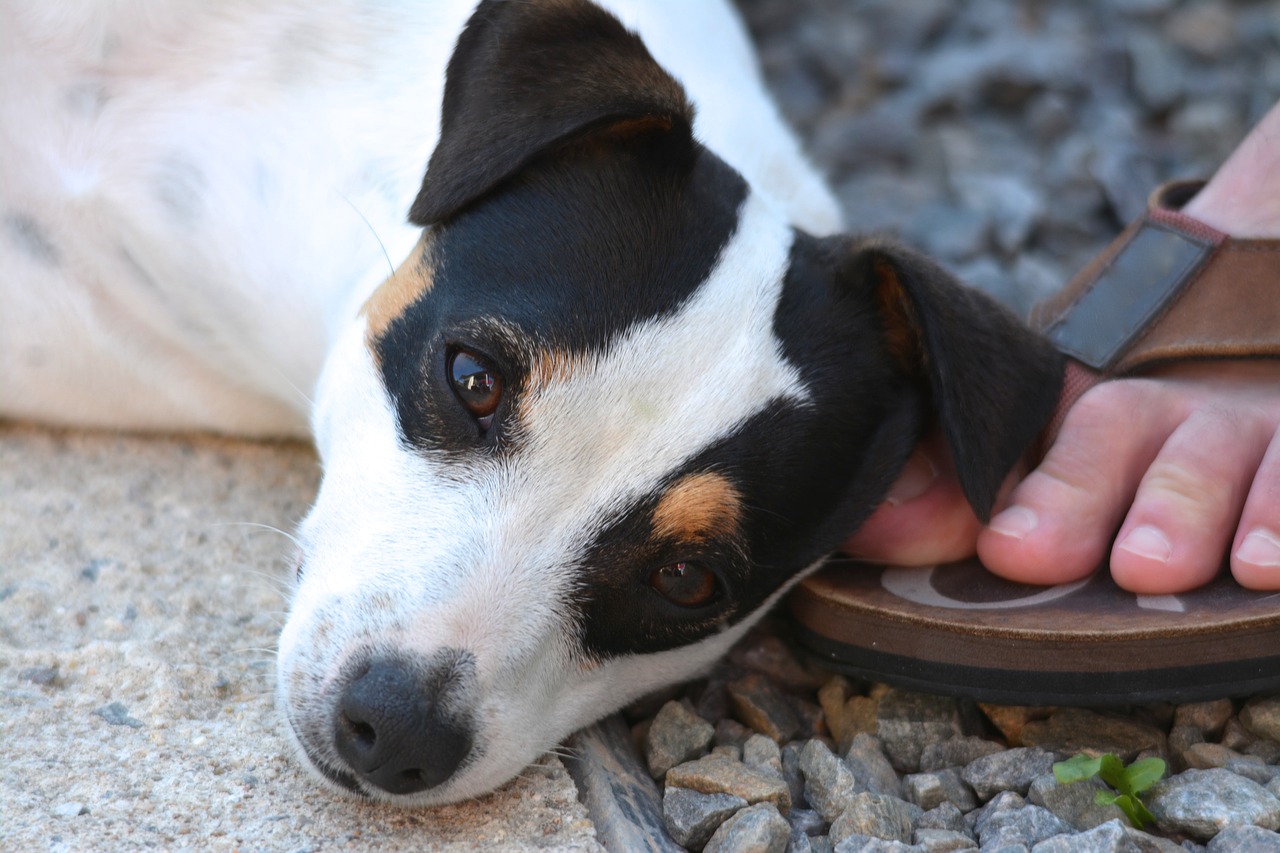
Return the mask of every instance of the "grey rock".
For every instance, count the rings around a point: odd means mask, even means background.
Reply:
[[[1051,837],[1035,844],[1032,848],[1032,853],[1131,853],[1133,845],[1125,831],[1126,827],[1117,821],[1110,821],[1078,834],[1064,834]]]
[[[89,814],[90,810],[84,803],[76,801],[71,801],[57,805],[52,811],[55,817],[66,818],[76,817],[82,815]]]
[[[813,847],[810,837],[802,831],[792,825],[785,849],[786,853],[812,853]]]
[[[1026,805],[1025,799],[1017,793],[1006,791],[998,794],[983,806],[965,815],[966,822],[977,837],[985,826],[987,821],[997,814],[1006,811],[1022,810]]]
[[[1280,800],[1257,783],[1223,769],[1197,770],[1193,769],[1159,782],[1146,793],[1144,801],[1156,819],[1160,829],[1169,832],[1180,832],[1206,842],[1227,826],[1255,825],[1273,831],[1280,827]]]
[[[1265,763],[1274,764],[1280,762],[1280,743],[1266,738],[1260,738],[1245,747],[1243,751],[1245,755],[1261,758]]]
[[[892,765],[886,756],[879,739],[864,733],[859,733],[853,738],[849,747],[844,756],[844,762],[852,770],[860,790],[900,797],[902,792],[900,780]]]
[[[834,849],[834,845],[828,836],[822,835],[810,837],[809,841],[811,853],[833,853]]]
[[[1224,766],[1228,771],[1252,780],[1265,786],[1280,777],[1280,766],[1272,764],[1264,764],[1257,760],[1255,756],[1245,756],[1237,760],[1228,761]]]
[[[1228,826],[1217,834],[1207,845],[1208,853],[1280,853],[1280,834],[1255,826]]]
[[[1206,743],[1198,743],[1190,746],[1182,752],[1182,758],[1187,768],[1206,769],[1225,767],[1230,763],[1244,763],[1250,761],[1260,765],[1264,763],[1261,758],[1254,756],[1247,757],[1220,744]]]
[[[1044,201],[1039,191],[1028,182],[1012,174],[971,174],[957,176],[953,182],[963,204],[987,215],[991,223],[997,246],[1006,253],[1013,253],[1022,247],[1044,209]]]
[[[1013,791],[1025,796],[1034,780],[1041,775],[1051,772],[1054,761],[1053,755],[1040,749],[1032,747],[1021,747],[977,758],[963,769],[963,778],[972,788],[979,799],[985,801],[1002,791]]]
[[[1099,779],[1088,779],[1066,784],[1060,784],[1051,772],[1036,778],[1031,784],[1028,795],[1029,802],[1047,809],[1077,830],[1083,831],[1116,820],[1128,825],[1128,820],[1121,809],[1113,804],[1099,804],[1094,800],[1097,791],[1106,789],[1106,785]]]
[[[864,792],[855,795],[842,813],[832,824],[829,835],[837,845],[851,835],[863,835],[906,843],[911,840],[913,822],[923,813],[919,807],[894,797]]]
[[[781,758],[781,750],[777,743],[764,735],[754,734],[742,745],[742,757],[743,763],[752,768],[761,772],[770,772],[781,776],[783,772]]]
[[[1184,60],[1173,45],[1166,40],[1148,31],[1138,31],[1128,41],[1129,54],[1132,65],[1133,85],[1138,95],[1149,109],[1160,111],[1169,109],[1181,99],[1184,93],[1184,76],[1178,71]]]
[[[789,740],[801,730],[801,722],[788,698],[775,687],[770,680],[759,674],[754,673],[727,684],[728,698],[735,717],[750,728],[773,739],[780,744]]]
[[[748,805],[746,799],[728,794],[708,794],[668,785],[663,794],[663,821],[672,838],[685,848],[698,849],[705,845],[717,828],[731,816]]]
[[[1165,28],[1166,35],[1176,44],[1204,59],[1214,60],[1221,59],[1236,41],[1234,15],[1228,6],[1217,0],[1205,0],[1182,7],[1172,14]]]
[[[821,741],[814,739],[807,742],[800,756],[799,770],[805,781],[805,799],[826,821],[832,822],[841,814],[861,788],[852,770]]]
[[[944,802],[951,802],[964,812],[977,807],[978,801],[973,791],[963,778],[961,768],[952,767],[939,770],[908,775],[902,780],[907,800],[926,810],[932,809]]]
[[[833,848],[836,853],[919,853],[918,848],[897,840],[888,840],[861,834],[853,834],[845,838]]]
[[[797,830],[809,836],[821,835],[825,831],[827,823],[815,810],[809,809],[792,807],[786,817],[793,830]]]
[[[945,802],[925,812],[915,821],[915,830],[932,829],[959,832],[973,838],[972,829],[966,821],[964,813],[954,803]]]
[[[804,777],[800,770],[800,763],[803,752],[804,744],[799,742],[792,742],[783,747],[781,754],[782,776],[790,792],[793,808],[807,806],[808,802],[805,793],[805,782]]]
[[[1171,756],[1175,761],[1179,769],[1184,769],[1189,763],[1186,756],[1188,750],[1197,745],[1205,742],[1205,732],[1197,726],[1182,724],[1173,726],[1168,736],[1168,745]]]
[[[975,736],[963,736],[936,743],[928,744],[922,751],[919,762],[919,770],[923,772],[938,770],[951,767],[963,767],[981,757],[1003,751],[1005,747],[994,741]]]
[[[924,206],[905,228],[903,236],[912,245],[941,260],[958,261],[967,260],[987,250],[992,230],[991,217],[987,212],[972,206],[944,201],[938,201]]]
[[[784,853],[790,834],[790,826],[773,804],[761,803],[744,809],[720,825],[706,844],[703,853]]]
[[[1239,717],[1241,723],[1249,732],[1258,737],[1280,742],[1280,697],[1259,697],[1246,702],[1241,711]]]
[[[892,766],[900,772],[917,772],[920,756],[926,744],[962,734],[959,710],[954,699],[893,688],[881,698],[878,709],[877,735]]]
[[[991,814],[978,826],[977,835],[983,849],[997,849],[1020,844],[1030,849],[1040,842],[1058,835],[1074,832],[1074,828],[1045,809],[1034,805],[1027,805],[1020,809],[1014,808],[1002,809]]]
[[[101,718],[111,725],[116,726],[122,725],[137,729],[145,726],[143,722],[129,715],[127,706],[117,701],[103,706],[93,711],[94,715]]]
[[[698,757],[709,750],[716,728],[681,702],[670,701],[662,706],[650,725],[646,739],[646,758],[651,775],[656,779],[661,779],[672,767]]]
[[[916,829],[914,835],[914,845],[927,853],[950,853],[954,851],[973,849],[977,847],[977,842],[967,834],[951,830],[941,829]]]
[[[1127,763],[1133,760],[1139,753],[1149,750],[1164,752],[1167,746],[1164,733],[1152,725],[1119,715],[1101,713],[1079,708],[1061,708],[1046,720],[1029,722],[1022,730],[1023,745],[1040,747],[1046,751],[1068,755],[1084,752],[1095,754],[1109,752],[1115,754]]]

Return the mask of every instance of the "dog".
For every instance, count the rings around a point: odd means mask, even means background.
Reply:
[[[941,428],[974,509],[989,513],[1001,480],[1046,422],[1057,397],[1061,357],[1004,310],[894,241],[841,235],[838,208],[767,98],[743,28],[727,3],[667,4],[642,0],[453,0],[401,4],[356,0],[152,4],[141,0],[36,4],[3,0],[0,52],[0,417],[132,430],[204,430],[248,436],[311,436],[324,466],[320,491],[298,534],[297,586],[278,648],[278,703],[301,762],[338,792],[421,806],[478,796],[500,785],[573,731],[645,693],[702,672],[875,508],[925,430]]]

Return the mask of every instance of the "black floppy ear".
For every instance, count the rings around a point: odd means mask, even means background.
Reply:
[[[656,131],[692,142],[693,111],[681,86],[655,62],[637,35],[627,31],[615,17],[585,0],[537,3],[520,0],[482,0],[460,36],[447,69],[440,137],[408,219],[421,227],[448,218],[520,170],[526,163],[555,145],[601,130],[623,137]]]
[[[883,320],[889,352],[923,388],[955,462],[958,477],[968,501],[982,520],[987,521],[1002,481],[1046,425],[1058,400],[1064,367],[1063,356],[1002,306],[984,294],[963,285],[937,264],[908,249],[886,241],[872,241],[857,247],[852,259],[857,274],[870,283]]]

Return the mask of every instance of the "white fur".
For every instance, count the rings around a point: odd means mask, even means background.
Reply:
[[[681,462],[779,397],[802,402],[806,392],[772,336],[771,325],[794,223],[820,235],[839,228],[837,208],[765,94],[744,30],[726,2],[672,5],[661,0],[605,0],[602,4],[638,30],[657,59],[685,85],[698,110],[694,133],[753,184],[738,230],[710,278],[679,314],[632,328],[601,356],[575,365],[566,382],[538,390],[521,453],[459,468],[430,453],[406,450],[368,348],[358,308],[419,237],[404,221],[437,135],[444,66],[474,1],[297,0],[265,4],[250,0],[68,0],[58,3],[0,2],[0,417],[133,429],[201,429],[248,435],[303,435],[314,395],[313,435],[325,465],[324,485],[301,532],[306,570],[280,643],[280,703],[296,725],[328,713],[342,665],[361,649],[466,648],[478,659],[481,760],[415,801],[436,802],[478,794],[503,781],[564,735],[648,688],[690,675],[722,653],[751,619],[692,648],[595,664],[585,661],[569,635],[563,604],[575,582],[576,554],[613,512],[652,488]],[[711,385],[682,381],[714,373]]]

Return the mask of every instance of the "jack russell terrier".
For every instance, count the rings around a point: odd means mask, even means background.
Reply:
[[[922,431],[940,426],[975,509],[988,512],[1001,480],[1046,421],[1057,397],[1061,358],[1009,315],[923,258],[889,241],[838,236],[838,209],[767,98],[743,28],[727,3],[648,0],[451,0],[402,4],[372,0],[0,2],[0,417],[93,427],[312,437],[325,467],[318,498],[299,532],[298,585],[279,644],[277,700],[303,761],[336,789],[406,804],[437,804],[489,792],[570,733],[654,688],[699,674],[882,501]]]

